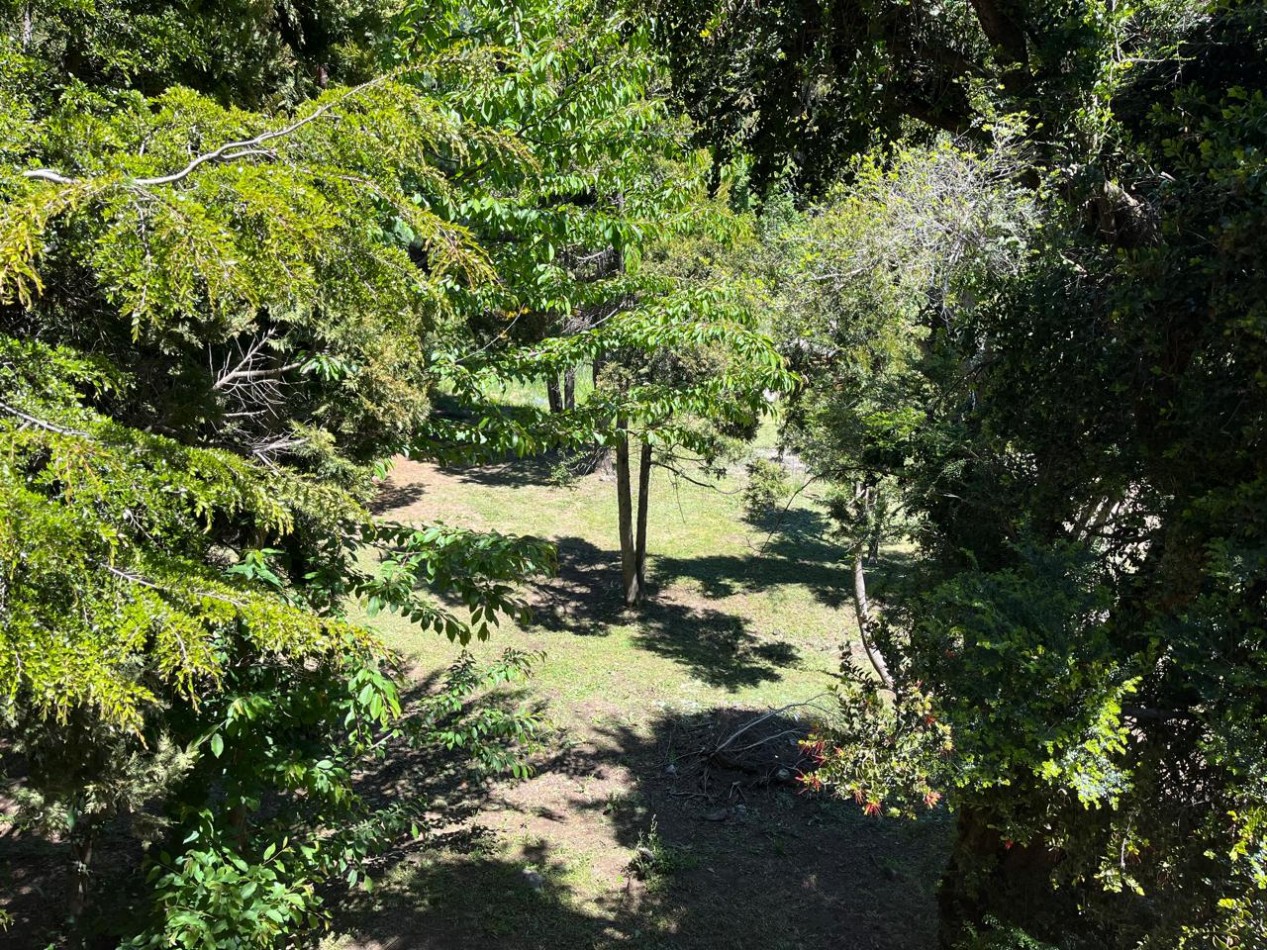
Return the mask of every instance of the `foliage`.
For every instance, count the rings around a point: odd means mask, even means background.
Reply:
[[[664,66],[651,48],[647,23],[586,3],[528,3],[491,0],[473,5],[418,4],[409,8],[408,45],[427,54],[451,44],[475,44],[499,51],[497,71],[479,75],[437,73],[430,82],[453,110],[514,134],[528,153],[524,163],[486,162],[478,166],[479,178],[464,178],[465,196],[450,210],[488,247],[500,280],[464,289],[458,296],[463,323],[453,325],[430,361],[462,408],[434,416],[411,443],[413,455],[443,460],[479,454],[486,458],[560,450],[593,455],[596,448],[615,450],[627,603],[641,596],[631,585],[645,560],[645,503],[637,504],[643,529],[634,543],[629,446],[638,460],[639,495],[646,496],[653,451],[660,465],[673,465],[676,449],[713,464],[766,408],[760,393],[787,386],[780,361],[747,312],[746,293],[729,275],[706,268],[683,272],[668,250],[743,232],[735,214],[706,190],[712,164],[687,147],[687,128],[664,104]],[[496,398],[506,384],[547,381],[550,415],[526,406],[508,412]],[[578,405],[574,383],[580,369],[588,369],[595,387]]]
[[[803,198],[824,193],[859,155],[904,139],[927,145],[939,132],[988,144],[999,118],[1022,115],[1043,165],[1082,164],[1086,154],[1115,141],[1113,112],[1141,73],[1165,74],[1160,63],[1172,61],[1180,37],[1199,35],[1210,5],[1200,0],[1155,0],[1126,7],[1109,0],[984,0],[932,4],[887,0],[866,3],[808,4],[787,0],[758,4],[672,0],[639,0],[631,5],[654,18],[657,39],[668,52],[677,99],[697,123],[701,140],[720,154],[749,165],[759,195],[785,180],[794,184]]]
[[[776,510],[791,493],[791,481],[786,467],[777,461],[757,457],[746,466],[748,478],[743,490],[743,502],[748,518],[761,518]]]
[[[1234,2],[1187,8],[1149,6],[1110,15],[1088,5],[1081,28],[1122,42],[1112,50],[1093,42],[1058,66],[1041,53],[1050,32],[1024,30],[1027,58],[1017,89],[1001,89],[999,102],[1034,102],[1032,116],[987,130],[1014,155],[1054,158],[1044,169],[1003,162],[1001,176],[976,176],[947,191],[977,224],[948,230],[938,201],[907,205],[910,150],[887,157],[902,184],[879,190],[863,164],[845,199],[791,227],[791,235],[842,233],[828,267],[808,261],[801,294],[787,291],[785,346],[802,346],[813,365],[794,425],[816,470],[889,486],[921,545],[909,583],[888,590],[876,639],[897,682],[886,692],[860,674],[845,681],[846,727],[827,742],[816,777],[880,811],[916,809],[932,790],[959,810],[959,839],[942,894],[947,941],[997,928],[1061,947],[1254,945],[1264,928],[1261,760],[1264,714],[1257,691],[1240,686],[1261,678],[1262,626],[1261,417],[1262,296],[1258,272],[1244,263],[1262,254],[1262,152],[1261,9]],[[840,300],[812,278],[835,272],[862,345],[831,348],[844,330],[812,315]],[[915,226],[876,232],[896,247],[890,267],[851,269],[874,221],[904,220]],[[919,160],[928,169],[952,149],[936,146]],[[994,151],[953,161],[988,168]],[[1017,13],[1031,23],[1046,8],[1035,4]],[[859,523],[858,512],[843,505],[843,521]],[[985,237],[959,244],[941,235]],[[873,305],[849,309],[851,295]]]
[[[199,741],[207,750],[180,788],[182,852],[160,854],[149,873],[156,900],[156,920],[127,946],[272,946],[289,935],[317,927],[325,915],[318,886],[335,877],[355,886],[363,874],[363,862],[394,842],[426,833],[431,800],[403,794],[387,803],[377,800],[381,793],[356,780],[356,774],[389,758],[407,761],[410,750],[461,749],[469,772],[520,768],[513,746],[531,740],[537,726],[529,716],[470,703],[480,691],[522,676],[532,658],[509,650],[500,661],[482,669],[465,653],[450,670],[440,690],[404,707],[391,678],[363,667],[343,676],[324,671],[291,675],[280,683],[272,671],[255,666],[244,672],[211,714],[200,719],[216,723]],[[436,763],[426,758],[396,779],[402,792],[423,787]],[[248,812],[259,815],[248,827],[239,817]],[[209,800],[208,787],[222,793]]]
[[[699,861],[690,854],[688,849],[667,844],[659,834],[657,818],[653,815],[649,829],[639,832],[633,858],[628,866],[629,872],[644,882],[653,890],[662,886],[664,878],[697,866]]]
[[[456,755],[481,768],[515,769],[533,724],[519,713],[476,702],[488,687],[524,672],[529,658],[514,654],[484,671],[465,658],[436,695],[401,697],[401,672],[370,629],[347,621],[345,605],[359,600],[461,641],[485,637],[501,615],[524,612],[514,583],[554,565],[551,547],[531,539],[376,522],[365,509],[372,465],[412,436],[427,414],[434,382],[419,349],[460,287],[491,279],[490,261],[465,226],[436,209],[455,205],[457,166],[526,160],[523,148],[502,130],[464,119],[424,87],[423,72],[478,70],[481,52],[455,48],[388,69],[377,61],[393,40],[384,10],[368,5],[232,5],[181,17],[160,4],[9,4],[0,51],[1,122],[7,134],[0,169],[0,704],[5,730],[6,776],[23,828],[68,839],[73,860],[69,916],[83,939],[97,926],[141,945],[275,945],[320,922],[321,889],[336,875],[355,885],[368,857],[410,833],[428,798],[381,804],[356,784],[355,773],[389,751]],[[122,881],[117,907],[106,909],[90,890],[94,842],[131,820],[127,832],[147,847],[148,882]],[[219,48],[236,33],[221,27],[236,14],[251,39],[222,57]]]

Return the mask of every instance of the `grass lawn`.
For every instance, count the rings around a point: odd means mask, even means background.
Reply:
[[[490,656],[508,645],[545,653],[520,699],[536,706],[550,729],[534,778],[485,789],[478,824],[455,827],[444,841],[405,855],[384,869],[373,893],[357,895],[339,910],[337,947],[546,947],[923,948],[935,945],[934,885],[944,863],[947,829],[944,815],[914,824],[863,818],[852,805],[800,796],[790,777],[798,756],[795,740],[817,714],[811,706],[789,709],[744,736],[766,740],[734,759],[704,759],[697,754],[765,710],[822,699],[854,630],[840,552],[811,491],[800,496],[775,531],[745,522],[737,493],[743,474],[710,491],[657,471],[652,483],[648,603],[634,612],[620,603],[614,482],[596,473],[567,488],[542,484],[548,467],[530,462],[458,471],[402,461],[382,494],[382,512],[400,520],[454,524],[552,538],[559,545],[560,576],[532,590],[537,615],[528,626],[505,625],[473,652]],[[420,678],[450,663],[459,647],[382,616],[375,623],[393,645],[412,658]]]

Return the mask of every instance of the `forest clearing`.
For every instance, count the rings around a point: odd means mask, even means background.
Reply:
[[[475,651],[491,657],[507,646],[544,653],[533,678],[517,686],[516,699],[539,707],[545,728],[532,779],[500,784],[481,802],[475,824],[438,851],[429,848],[387,864],[373,893],[355,899],[339,923],[351,930],[331,947],[628,947],[794,947],[840,939],[857,948],[918,948],[935,940],[934,890],[949,840],[944,814],[917,823],[868,821],[849,805],[803,794],[793,775],[807,765],[795,742],[809,732],[815,708],[787,709],[730,744],[741,752],[733,763],[707,759],[709,750],[766,713],[802,702],[823,705],[854,622],[842,589],[849,574],[820,507],[803,492],[788,512],[749,523],[736,492],[742,473],[711,488],[656,479],[650,578],[656,607],[631,616],[621,605],[613,478],[590,473],[566,488],[544,484],[520,463],[451,471],[405,462],[396,464],[380,502],[399,520],[501,528],[549,538],[559,545],[560,573],[534,596],[534,623],[505,625]],[[459,647],[386,620],[386,635],[422,672],[444,667]]]
[[[469,947],[916,950],[1267,950],[1267,3],[1250,0],[0,0],[0,946],[8,950],[462,950]]]

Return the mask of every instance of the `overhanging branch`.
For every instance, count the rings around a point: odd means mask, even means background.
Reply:
[[[153,177],[132,179],[130,183],[135,186],[150,187],[176,183],[186,178],[205,163],[226,162],[248,157],[264,157],[276,160],[276,151],[264,147],[267,143],[288,136],[325,115],[346,100],[382,83],[395,74],[388,74],[354,87],[339,97],[319,106],[310,113],[282,128],[261,133],[251,138],[226,143],[213,150],[196,156],[183,168],[170,174]],[[77,184],[82,181],[54,169],[42,168],[26,170],[22,174],[25,178],[65,185]]]

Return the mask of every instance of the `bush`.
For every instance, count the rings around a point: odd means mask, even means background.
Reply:
[[[758,519],[767,516],[777,509],[791,493],[791,481],[788,471],[782,464],[768,459],[756,458],[747,465],[748,481],[743,491],[743,501],[747,518]]]

